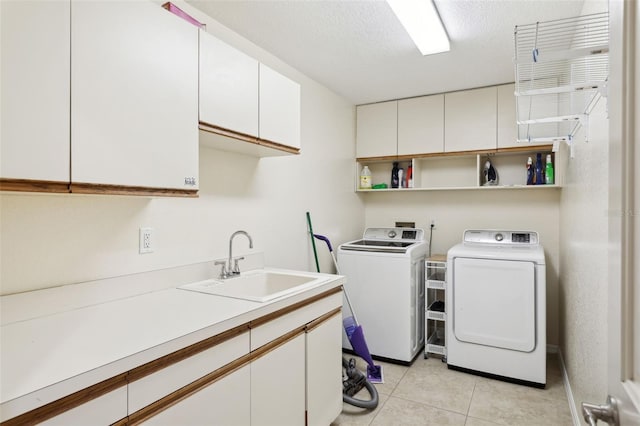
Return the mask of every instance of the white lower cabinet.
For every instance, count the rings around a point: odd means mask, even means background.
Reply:
[[[87,425],[103,425],[111,424],[127,416],[127,387],[123,386],[79,406],[38,424],[50,426]]]
[[[245,426],[251,424],[250,393],[251,379],[250,366],[247,365],[235,371],[167,409],[161,412],[144,423],[148,425],[160,425],[173,426],[177,425],[188,426],[214,425],[235,426]]]
[[[286,425],[305,425],[305,336],[302,332],[296,337],[271,351],[251,363],[251,426],[271,425],[275,426]]]
[[[249,331],[242,334],[162,369],[154,373],[133,381],[129,384],[128,407],[129,415],[172,393],[245,355],[249,352]]]
[[[342,324],[342,316],[338,314],[306,332],[306,358],[307,426],[325,426],[331,424],[338,416],[342,410],[343,405],[342,398]]]
[[[111,378],[120,386],[96,398],[90,397],[102,387],[84,389],[81,405],[66,411],[66,396],[58,400],[59,407],[38,408],[9,420],[8,424],[30,424],[45,419],[43,424],[54,425],[115,424],[122,426],[131,424],[196,426],[205,425],[241,426],[298,425],[329,425],[340,413],[342,408],[341,319],[342,291],[333,288],[325,294],[301,301],[295,309],[288,306],[170,353]],[[60,409],[61,414],[48,418],[49,412]]]

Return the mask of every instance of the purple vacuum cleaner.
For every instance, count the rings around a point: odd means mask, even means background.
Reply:
[[[367,362],[367,379],[372,383],[383,383],[383,373],[381,365],[375,365],[367,345],[362,327],[358,322],[345,288],[343,293],[351,315],[343,319],[343,326],[349,341],[355,353]],[[325,242],[327,245],[338,274],[340,274],[339,267],[330,242],[327,237],[317,234],[313,234],[314,237]]]

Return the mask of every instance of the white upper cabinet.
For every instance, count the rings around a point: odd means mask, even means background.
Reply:
[[[230,46],[202,30],[200,30],[200,81],[199,116],[200,122],[256,137],[258,136],[258,78],[259,64],[257,60]]]
[[[356,157],[361,158],[366,157],[393,156],[397,155],[398,149],[398,101],[390,101],[373,104],[361,105],[357,107]]]
[[[0,1],[1,63],[0,169],[2,178],[38,180],[69,183],[69,155],[70,43],[70,1]]]
[[[521,146],[517,141],[516,108],[516,99],[514,94],[515,88],[515,84],[502,85],[497,87],[497,109],[498,113],[497,120],[497,148],[503,148]]]
[[[398,101],[398,129],[397,150],[398,155],[407,155],[444,152],[444,95],[438,95],[426,96],[401,100]]]
[[[260,64],[259,79],[259,135],[260,139],[298,149],[301,147],[300,140],[300,112],[301,104],[300,85],[263,64]]]
[[[260,156],[267,156],[300,153],[300,109],[301,97],[299,84],[287,78],[251,57],[219,40],[202,30],[200,37],[200,109],[199,113],[200,129],[204,131],[201,137],[202,144],[216,148]]]
[[[496,149],[497,145],[496,139],[497,115],[497,87],[489,87],[449,93],[445,93],[445,152],[452,152],[491,149]]]
[[[72,183],[106,184],[138,187],[195,190],[198,174],[198,29],[152,2],[142,1],[116,3],[109,1],[79,1],[72,4],[71,37],[71,107]]]

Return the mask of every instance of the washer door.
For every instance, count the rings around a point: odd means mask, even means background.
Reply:
[[[453,329],[455,338],[463,342],[471,343],[525,352],[530,352],[536,348],[535,334],[536,330],[535,305],[535,266],[533,262],[464,258],[454,258],[452,283],[453,299]]]

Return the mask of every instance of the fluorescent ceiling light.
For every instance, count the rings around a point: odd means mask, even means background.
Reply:
[[[387,0],[387,2],[406,30],[422,54],[426,55],[450,51],[450,45],[449,40],[436,8],[432,0]]]

